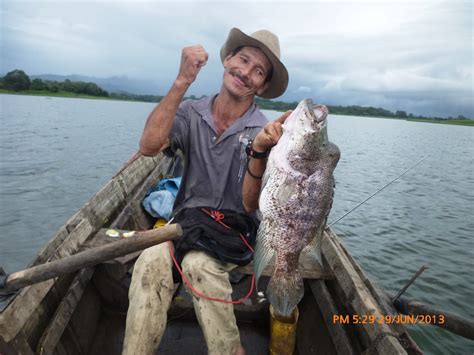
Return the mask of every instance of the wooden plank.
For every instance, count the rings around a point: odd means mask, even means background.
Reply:
[[[122,228],[136,229],[140,226],[147,225],[142,223],[143,216],[144,212],[141,203],[150,188],[157,184],[157,183],[163,175],[165,167],[164,164],[159,164],[150,174],[141,185],[127,204],[117,217],[111,224],[111,228]],[[132,224],[128,223],[131,219],[135,222]]]
[[[353,257],[342,244],[339,244],[345,255],[350,261],[352,265],[370,292],[381,308],[383,314],[388,315],[396,315],[398,310],[393,306],[390,299],[382,289],[381,289],[368,278],[367,275]],[[395,332],[404,338],[404,341],[408,343],[411,348],[417,353],[421,354],[422,350],[418,346],[412,338],[404,325],[395,322],[390,325]]]
[[[138,229],[147,226],[151,227],[153,218],[146,215],[141,203],[148,191],[166,174],[170,167],[171,159],[162,159],[146,179],[140,186],[134,195],[113,222],[111,223],[110,228],[121,228]],[[142,251],[138,251],[114,259],[106,263],[125,265],[137,258],[138,258]],[[86,243],[82,248],[89,248],[104,244],[109,242],[110,238],[106,238],[107,241],[98,234],[94,239]],[[121,267],[122,274],[128,267]]]
[[[390,300],[385,294],[382,290],[375,286],[375,284],[371,282],[364,271],[354,259],[352,256],[342,244],[338,244],[343,252],[345,257],[351,262],[351,264],[371,294],[380,306],[385,314],[397,314],[395,308],[390,304]],[[405,327],[398,325],[397,331],[406,331]]]
[[[123,165],[113,176],[112,178],[114,178],[118,176],[119,175],[131,165],[135,160],[139,159],[142,155],[140,152],[140,150],[137,150]]]
[[[70,351],[69,354],[90,354],[89,350],[97,334],[98,326],[101,318],[108,312],[105,308],[95,287],[90,283],[86,289],[66,330],[60,341],[62,343],[74,344],[74,347],[80,349],[80,351]],[[93,278],[95,280],[95,272]],[[110,339],[105,340],[110,342]]]
[[[322,244],[322,249],[329,266],[333,271],[335,277],[340,284],[347,300],[359,316],[367,316],[372,315],[377,319],[382,319],[384,314],[380,306],[373,297],[361,278],[344,252],[336,236],[332,233],[325,233]],[[385,355],[394,354],[407,354],[397,338],[387,335],[392,334],[396,336],[401,335],[395,333],[395,329],[384,323],[382,324],[375,322],[375,324],[360,324],[359,327],[368,338],[375,349],[369,349]]]
[[[95,234],[95,229],[92,225],[88,219],[82,219],[80,223],[76,227],[68,236],[61,245],[51,257],[49,260],[52,261],[64,258],[71,255],[75,254],[82,244],[92,236]]]
[[[26,339],[26,336],[22,333],[21,335],[13,340],[13,346],[16,355],[34,355],[33,351],[28,343]]]
[[[86,354],[86,352],[81,346],[74,331],[71,326],[67,326],[64,332],[63,336],[57,344],[56,348],[54,350],[53,355],[60,355],[81,354]]]
[[[28,343],[32,345],[33,351],[36,346],[50,320],[67,291],[75,275],[67,275],[69,276],[56,279],[53,286],[40,304],[31,315],[23,327],[22,332],[28,335]]]
[[[157,229],[135,232],[131,232],[135,234],[127,238],[121,238],[112,243],[106,245],[83,251],[73,255],[10,274],[6,279],[4,288],[0,288],[0,292],[7,292],[22,288],[29,285],[76,271],[82,268],[95,265],[106,260],[109,260],[119,256],[138,251],[163,242],[179,238],[182,234],[181,227],[177,224],[170,224]],[[105,233],[107,229],[103,229],[100,233]]]
[[[78,272],[65,296],[59,305],[49,324],[46,328],[39,342],[36,350],[36,354],[51,354],[56,346],[64,331],[67,326],[88,283],[94,272],[93,268],[86,268]]]
[[[349,355],[356,354],[347,335],[341,323],[335,322],[333,320],[333,316],[339,314],[333,300],[323,280],[310,280],[308,282],[313,295],[317,302],[326,324],[327,329],[331,335],[332,340],[338,354],[345,354]]]
[[[335,305],[338,312],[342,317],[350,315],[359,313],[355,310],[354,310],[351,304],[347,302],[347,298],[344,293],[340,284],[336,279],[326,282],[326,286],[334,301],[334,305]],[[361,329],[357,329],[358,325],[352,324],[347,324],[344,326],[353,347],[354,351],[358,354],[362,353],[363,349],[369,348],[372,343],[370,339],[366,335],[360,336]]]
[[[121,185],[125,195],[130,196],[134,193],[136,188],[139,187],[144,180],[149,174],[158,164],[169,165],[171,161],[171,159],[164,156],[164,154],[160,154],[155,157],[145,157],[143,156],[136,160],[125,170],[119,174],[114,178]]]
[[[299,262],[299,269],[301,274],[304,279],[332,279],[334,276],[330,270],[326,270],[322,271],[321,264],[309,254],[301,254]],[[245,274],[252,274],[254,271],[254,266],[252,261],[250,264],[238,268],[235,270]],[[274,258],[267,265],[262,273],[262,276],[272,276],[274,268]]]
[[[311,290],[309,284],[309,280],[305,280],[305,292],[303,298],[299,304],[298,303],[299,314],[296,337],[296,341],[297,343],[295,353],[299,355],[313,355],[317,354],[332,355],[337,355],[333,340],[326,325],[318,303]],[[319,281],[317,280],[310,280],[313,281]]]
[[[93,279],[91,282],[100,296],[102,305],[108,309],[113,309],[114,311],[127,312],[129,299],[128,298],[131,277],[123,275],[120,279],[116,279],[114,275],[110,275],[108,267],[115,265],[107,264],[102,264],[97,266]]]
[[[23,327],[32,315],[40,307],[44,299],[53,287],[55,280],[51,279],[25,288],[19,292],[5,310],[0,315],[0,333],[7,342],[12,340],[15,336]],[[83,219],[78,223],[73,216],[75,226],[73,231],[69,233],[59,248],[49,259],[53,260],[73,254],[84,241],[92,234],[94,229],[87,219]]]
[[[113,217],[118,214],[118,211],[125,206],[128,194],[124,190],[123,184],[120,183],[118,180],[110,180],[88,201],[84,207],[84,212],[87,218],[91,223],[91,224],[97,228],[105,225],[109,225]]]
[[[10,342],[20,331],[30,316],[40,304],[43,299],[53,286],[54,284],[54,280],[49,280],[23,289],[7,308],[0,314],[0,335],[6,343]]]
[[[66,226],[62,226],[59,230],[42,248],[38,253],[34,261],[27,266],[30,267],[41,264],[48,261],[48,260],[54,253],[61,244],[67,237],[69,233],[66,228]]]
[[[15,352],[13,348],[13,344],[4,342],[2,338],[0,336],[0,354],[4,355],[9,354],[15,354]]]

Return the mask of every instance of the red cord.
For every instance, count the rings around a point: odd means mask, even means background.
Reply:
[[[252,294],[254,289],[255,279],[254,273],[252,273],[251,286],[249,291],[245,297],[241,299],[235,301],[231,300],[225,300],[208,296],[202,293],[193,287],[191,283],[186,277],[182,271],[174,255],[173,244],[170,240],[169,245],[170,255],[177,269],[183,280],[187,285],[195,294],[204,299],[228,304],[243,304]],[[226,216],[220,212],[215,210],[211,212],[206,209],[202,208],[202,210],[210,216],[216,221],[228,229],[232,228],[220,221]],[[247,241],[241,233],[239,233],[242,240],[245,244],[251,251],[253,253],[254,251]]]
[[[223,226],[228,229],[232,228],[221,221],[225,216],[220,212],[215,210],[211,211],[208,210],[204,208],[202,208],[202,212],[203,211],[214,219],[215,221]],[[244,236],[240,233],[239,234],[239,235],[242,240],[252,253],[254,253],[254,250],[247,241]]]

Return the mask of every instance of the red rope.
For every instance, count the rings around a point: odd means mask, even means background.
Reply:
[[[180,267],[174,255],[173,250],[173,245],[171,241],[168,241],[170,252],[171,257],[177,269],[183,280],[192,291],[201,298],[206,299],[212,301],[220,302],[228,304],[242,304],[250,297],[253,292],[254,288],[255,278],[254,273],[252,273],[251,287],[249,292],[244,298],[236,301],[230,300],[225,300],[208,296],[207,296],[193,287],[191,283],[187,278]]]
[[[169,241],[169,245],[170,255],[177,269],[183,280],[186,284],[195,294],[204,299],[228,304],[243,304],[252,294],[254,289],[255,279],[254,273],[252,273],[251,286],[249,291],[245,297],[235,301],[233,300],[225,300],[213,297],[208,296],[204,294],[195,288],[187,278],[180,267],[174,255],[173,243]],[[232,228],[221,221],[225,216],[221,212],[214,210],[211,212],[206,209],[202,208],[203,211],[214,219],[218,223],[219,223],[228,229]],[[245,244],[251,251],[253,254],[254,250],[253,249],[241,233],[239,233],[242,240]]]
[[[223,226],[228,229],[232,229],[231,227],[221,221],[225,216],[224,215],[224,214],[216,210],[210,211],[204,208],[202,208],[202,212],[203,211],[214,219],[215,221]],[[240,238],[249,249],[254,254],[254,250],[251,246],[247,241],[245,237],[240,233],[239,234]]]

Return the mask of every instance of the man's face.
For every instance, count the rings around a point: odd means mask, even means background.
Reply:
[[[229,54],[224,61],[224,87],[228,90],[230,94],[239,98],[244,99],[250,96],[262,94],[267,88],[269,84],[264,81],[272,69],[271,63],[265,55],[260,49],[253,47],[242,47],[239,52],[234,55]]]

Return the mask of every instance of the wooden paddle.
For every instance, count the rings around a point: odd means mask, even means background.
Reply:
[[[135,231],[127,232],[109,230],[111,237],[122,237],[111,243],[97,247],[92,248],[64,258],[29,268],[21,271],[15,272],[7,276],[3,274],[3,283],[0,279],[0,294],[10,293],[21,288],[87,267],[131,253],[168,241],[177,239],[182,236],[182,230],[179,224],[171,224],[155,229],[136,232]]]

